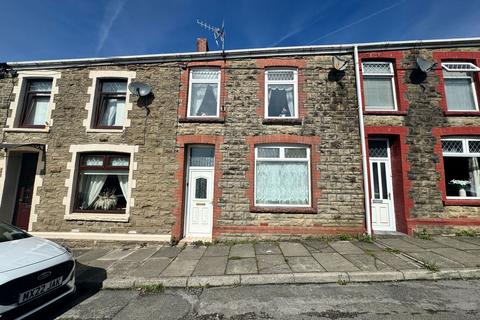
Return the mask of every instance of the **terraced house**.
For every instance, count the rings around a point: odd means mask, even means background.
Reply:
[[[450,233],[458,229],[478,229],[480,225],[480,112],[479,108],[480,62],[480,39],[459,39],[216,51],[208,51],[206,41],[199,38],[196,52],[190,53],[69,60],[14,62],[3,64],[0,83],[0,104],[2,133],[0,167],[1,219],[40,235],[53,238],[157,241],[186,239],[263,238],[317,236],[328,234],[376,232],[415,232]],[[133,81],[148,84],[153,91],[148,96],[140,97],[131,93],[128,88]],[[332,60],[345,64],[334,69]]]

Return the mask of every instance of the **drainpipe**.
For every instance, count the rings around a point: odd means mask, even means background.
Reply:
[[[360,76],[360,72],[358,52],[358,47],[356,44],[354,47],[355,77],[356,79],[356,90],[358,102],[358,109],[359,125],[361,145],[362,162],[363,182],[364,192],[365,220],[368,235],[372,235],[370,205],[368,168],[365,138],[365,133],[363,111],[363,103],[361,87]]]

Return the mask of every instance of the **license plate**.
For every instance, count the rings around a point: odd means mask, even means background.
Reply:
[[[35,298],[39,296],[60,286],[61,286],[62,282],[62,277],[58,277],[58,278],[52,280],[37,287],[24,292],[20,294],[19,299],[19,304],[21,304]]]

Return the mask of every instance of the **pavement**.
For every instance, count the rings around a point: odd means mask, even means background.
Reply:
[[[141,247],[73,249],[77,262],[77,285],[108,289],[151,288],[156,286],[180,288],[280,284],[293,284],[371,282],[415,280],[468,279],[480,278],[480,238],[470,237],[436,237],[431,240],[425,240],[408,237],[378,238],[373,243],[358,240],[342,241],[307,240],[292,242],[283,241],[275,242],[254,242],[205,245],[187,245],[171,246],[167,244]]]
[[[168,288],[158,292],[145,293],[139,290],[101,290],[93,294],[78,291],[76,295],[35,315],[31,320],[56,320],[102,319],[125,320],[129,319],[204,320],[305,319],[363,319],[367,320],[404,319],[434,320],[449,319],[480,319],[480,280],[444,280],[440,281],[413,281],[336,284],[313,284],[297,285],[293,284],[204,288]]]

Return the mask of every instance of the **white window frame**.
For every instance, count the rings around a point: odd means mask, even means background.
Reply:
[[[216,118],[220,117],[220,109],[221,91],[222,89],[220,85],[221,83],[221,69],[217,67],[198,67],[190,69],[189,74],[188,102],[187,114],[187,118],[199,118],[197,119],[206,118]],[[200,116],[192,116],[190,115],[192,99],[191,100],[192,86],[193,83],[206,84],[217,84],[218,91],[217,94],[217,102],[216,115]],[[197,71],[213,71],[218,73],[218,79],[214,80],[215,79],[193,79],[192,74]]]
[[[294,207],[292,208],[301,207],[311,207],[312,198],[311,175],[311,159],[310,152],[311,146],[307,145],[289,144],[256,144],[254,150],[255,148],[254,171],[254,205],[260,207]],[[257,203],[256,195],[257,183],[256,171],[258,161],[273,162],[307,162],[308,172],[308,183],[309,197],[308,204],[291,204],[261,204]],[[258,148],[279,148],[279,158],[262,158],[258,157]],[[285,158],[285,149],[289,148],[306,149],[306,158]]]
[[[471,72],[474,72],[480,70],[480,68],[476,67],[474,64],[466,62],[446,62],[442,63],[442,67],[447,72],[443,72],[443,79],[466,79],[470,80],[470,84],[472,91],[475,109],[476,110],[471,110],[467,109],[463,110],[459,109],[453,110],[449,110],[449,107],[447,101],[445,84],[444,82],[445,102],[448,111],[453,112],[479,112],[478,99],[476,89],[475,80]],[[464,76],[455,76],[449,77],[448,72],[469,72],[469,74]],[[456,68],[455,65],[461,66],[462,65],[471,65],[479,70],[465,69],[461,69],[460,67]]]
[[[365,83],[365,77],[369,78],[377,78],[375,77],[382,78],[389,77],[391,81],[394,106],[394,109],[388,108],[385,106],[368,106],[366,103],[366,92],[364,84],[365,106],[365,110],[370,111],[389,111],[391,112],[398,111],[398,107],[396,91],[395,74],[394,68],[392,62],[380,61],[369,61],[371,60],[362,62],[363,80]],[[370,63],[379,64],[388,64],[390,72],[388,73],[373,73],[365,72],[365,65]]]
[[[480,71],[480,68],[478,67],[474,64],[470,62],[445,62],[441,64],[444,70],[451,72],[476,72]]]
[[[298,70],[291,68],[270,68],[265,71],[265,86],[264,90],[265,94],[264,100],[265,106],[264,115],[265,119],[299,119],[298,100]],[[268,93],[268,86],[271,84],[278,85],[280,84],[285,85],[289,85],[293,84],[294,88],[294,115],[287,117],[272,117],[268,116],[269,99],[268,98],[269,94]],[[268,80],[268,72],[293,72],[293,80]]]
[[[480,141],[480,137],[478,138],[469,137],[461,136],[456,136],[454,137],[450,137],[442,138],[441,141],[462,141],[462,145],[463,151],[461,152],[444,152],[442,146],[442,156],[445,157],[475,157],[480,158],[480,153],[473,153],[469,151],[469,147],[468,143],[471,141]],[[472,200],[476,200],[480,199],[480,196],[474,197],[447,196],[445,191],[445,195],[447,199],[451,199]],[[443,168],[444,172],[443,173],[445,176],[445,168]],[[449,183],[446,180],[445,183]]]

